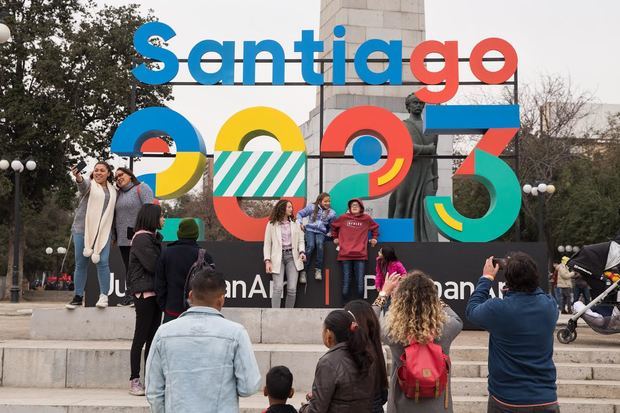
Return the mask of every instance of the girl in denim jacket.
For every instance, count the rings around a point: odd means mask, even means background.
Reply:
[[[297,214],[297,220],[301,223],[303,218],[309,218],[305,225],[301,224],[301,228],[305,231],[305,235],[306,255],[307,259],[304,270],[300,274],[300,283],[306,283],[306,271],[308,271],[310,266],[310,257],[316,248],[315,280],[322,280],[323,256],[325,237],[328,237],[330,224],[336,218],[336,214],[334,210],[330,208],[331,202],[329,193],[322,192],[317,198],[315,202],[308,205]]]

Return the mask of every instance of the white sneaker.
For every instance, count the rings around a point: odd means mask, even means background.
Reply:
[[[322,280],[322,270],[317,268],[316,270],[315,268],[315,280]]]
[[[104,308],[108,307],[108,296],[103,294],[100,294],[99,299],[96,304],[96,307],[100,308]]]
[[[302,284],[306,284],[307,282],[306,276],[306,272],[305,271],[301,271],[299,275],[299,283]]]

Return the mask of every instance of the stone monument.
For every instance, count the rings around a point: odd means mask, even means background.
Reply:
[[[321,0],[321,16],[320,39],[325,42],[325,51],[318,57],[331,59],[332,55],[333,28],[338,25],[342,25],[346,28],[347,58],[353,58],[359,45],[368,39],[403,40],[403,58],[408,57],[415,46],[425,40],[424,0]],[[349,85],[345,86],[323,86],[324,108],[324,129],[341,112],[351,107],[363,105],[372,105],[387,109],[403,120],[409,117],[404,104],[405,98],[418,88],[413,86],[360,85]],[[352,174],[368,172],[378,169],[382,165],[384,160],[380,160],[377,164],[367,167],[358,164],[352,159],[323,159],[323,190],[328,191],[339,181]],[[310,119],[301,126],[309,155],[318,155],[320,142],[320,88],[317,88],[317,106],[310,114]],[[452,160],[439,160],[437,164],[438,178],[437,195],[452,195]],[[313,201],[319,193],[319,160],[308,159],[308,200]],[[386,197],[365,201],[366,209],[374,218],[388,218],[388,197]],[[453,154],[452,137],[442,136],[437,145],[437,154]],[[356,74],[353,63],[347,63],[346,81],[360,81]],[[403,63],[403,81],[415,81],[408,63]],[[332,63],[324,63],[325,82],[332,82]],[[385,67],[385,63],[370,62],[369,68],[378,72]],[[372,54],[370,58],[386,58],[381,54]],[[353,142],[346,153],[350,155]],[[414,168],[419,161],[414,158]]]

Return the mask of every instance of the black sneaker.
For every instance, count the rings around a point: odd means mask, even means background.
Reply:
[[[133,307],[134,305],[133,298],[131,295],[127,294],[125,294],[124,298],[116,305],[119,306],[128,307],[126,306]]]
[[[69,303],[64,306],[68,309],[72,310],[78,307],[83,305],[83,297],[78,295],[75,295],[70,303]]]

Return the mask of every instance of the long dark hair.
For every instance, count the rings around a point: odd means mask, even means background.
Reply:
[[[358,299],[348,302],[344,308],[345,311],[350,311],[355,317],[358,323],[368,334],[369,345],[372,350],[373,354],[378,365],[378,371],[379,379],[378,384],[381,389],[388,389],[388,384],[387,371],[381,341],[381,329],[379,321],[371,305],[366,301]]]
[[[93,168],[93,172],[91,172],[90,177],[91,181],[93,179],[94,173],[94,168],[98,165],[104,165],[107,169],[109,174],[107,180],[111,185],[113,182],[114,177],[113,166],[112,166],[105,161],[98,161]]]
[[[131,169],[124,167],[119,167],[118,166],[117,171],[120,171],[126,174],[131,177],[130,178],[131,182],[136,185],[140,183],[140,182],[135,175]]]
[[[269,220],[270,223],[274,224],[281,221],[285,219],[287,205],[291,201],[284,199],[280,199],[273,208],[270,215]],[[289,220],[294,222],[296,217],[292,214],[289,218]]]
[[[394,248],[390,246],[383,246],[381,249],[382,259],[381,257],[380,267],[384,275],[387,275],[387,269],[390,262],[398,261],[398,257],[396,255]]]
[[[329,193],[323,192],[318,195],[318,196],[315,202],[314,203],[314,209],[312,217],[312,222],[316,221],[321,202],[326,198],[330,197]]]
[[[328,314],[324,322],[325,328],[333,332],[337,343],[346,342],[351,357],[363,376],[367,376],[374,359],[369,349],[368,335],[363,326],[358,324],[353,314],[344,310],[334,310]]]
[[[153,204],[143,204],[138,214],[134,228],[135,232],[142,230],[153,232],[161,228],[160,226],[161,208],[159,205]]]

